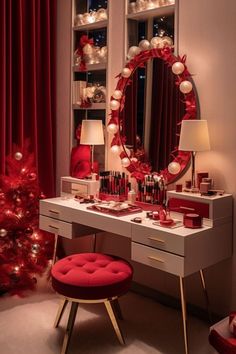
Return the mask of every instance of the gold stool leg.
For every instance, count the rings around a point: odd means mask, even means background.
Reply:
[[[188,346],[187,329],[187,321],[186,308],[186,304],[184,290],[183,278],[181,277],[179,277],[180,281],[181,300],[182,314],[183,325],[184,335],[185,353],[186,354],[188,354]]]
[[[52,261],[52,265],[54,265],[56,261],[57,250],[58,242],[58,235],[57,233],[53,234],[55,235],[54,245],[53,256]]]
[[[108,313],[114,329],[116,334],[119,341],[121,345],[125,344],[125,342],[122,334],[117,321],[115,315],[115,314],[112,308],[111,302],[108,300],[107,300],[104,302]]]
[[[203,270],[201,270],[199,271],[200,275],[201,281],[205,296],[206,303],[208,314],[209,322],[212,323],[212,318],[210,308],[209,299],[206,287],[205,279],[204,277]]]
[[[117,316],[120,320],[123,320],[124,319],[122,313],[120,305],[118,299],[116,299],[112,301],[112,305],[115,312]]]
[[[54,327],[57,328],[59,324],[63,314],[68,302],[68,300],[64,298],[61,302],[61,303],[58,310],[54,324]]]
[[[67,352],[68,347],[70,339],[74,324],[78,307],[79,304],[76,302],[72,302],[71,307],[70,313],[67,325],[66,332],[64,337],[63,344],[61,352],[61,354],[66,354]]]

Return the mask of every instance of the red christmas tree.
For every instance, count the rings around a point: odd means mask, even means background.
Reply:
[[[34,154],[29,152],[29,143],[26,142],[25,147],[21,149],[14,148],[13,156],[7,156],[7,175],[0,176],[0,293],[8,292],[12,294],[18,294],[27,289],[34,289],[37,282],[37,277],[43,274],[52,256],[54,241],[52,234],[39,230],[39,199],[44,198],[43,194],[40,192],[38,180],[34,163]]]

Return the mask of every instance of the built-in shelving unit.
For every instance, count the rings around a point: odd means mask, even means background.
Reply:
[[[167,6],[163,6],[155,8],[142,11],[134,13],[129,14],[128,12],[126,16],[128,18],[126,19],[141,20],[147,20],[147,19],[156,17],[161,16],[167,16],[175,13],[175,5],[165,5]]]
[[[88,39],[94,41],[91,45],[93,50],[97,49],[99,51],[102,47],[107,48],[107,37],[108,19],[94,20],[93,16],[90,17],[93,13],[101,9],[101,3],[106,12],[108,18],[108,5],[105,9],[106,2],[92,2],[88,0],[72,0],[72,18],[71,25],[72,31],[71,70],[71,115],[70,134],[71,148],[77,144],[76,136],[75,133],[78,126],[85,119],[102,119],[105,127],[106,109],[106,103],[103,99],[99,103],[90,96],[86,96],[86,89],[90,87],[100,86],[104,88],[102,92],[106,92],[106,84],[107,80],[106,76],[107,68],[107,54],[106,59],[97,57],[93,60],[89,60],[90,55],[86,55],[81,47],[80,38],[84,35],[88,37]],[[96,153],[103,156],[98,156],[97,158],[102,166],[99,167],[104,168],[105,160],[105,146],[100,147],[95,147],[95,160],[96,158]],[[82,59],[85,63],[85,67],[80,65]],[[82,21],[77,22],[78,15]],[[76,53],[78,54],[76,63]],[[87,21],[84,20],[87,16]],[[89,23],[90,20],[94,22]],[[86,102],[83,101],[85,98]]]

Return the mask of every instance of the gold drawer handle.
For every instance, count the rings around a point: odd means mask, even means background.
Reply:
[[[153,256],[148,256],[149,259],[162,263],[164,263],[164,260],[158,258]]]
[[[163,243],[164,245],[165,241],[154,237],[148,237],[149,240],[155,241],[161,243]]]
[[[59,228],[52,225],[49,225],[50,228],[57,230],[59,230]]]
[[[49,208],[49,212],[56,214],[59,214],[59,211],[54,210],[50,209]]]
[[[79,189],[73,188],[70,189],[73,191],[79,191]]]

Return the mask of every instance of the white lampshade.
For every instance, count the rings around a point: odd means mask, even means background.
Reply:
[[[181,128],[179,146],[179,150],[182,151],[195,151],[193,152],[210,150],[210,147],[207,120],[199,120],[195,119],[197,120],[183,120],[181,124]]]
[[[83,120],[82,122],[81,135],[80,140],[80,144],[85,145],[103,145],[104,143],[104,138],[102,120]]]

